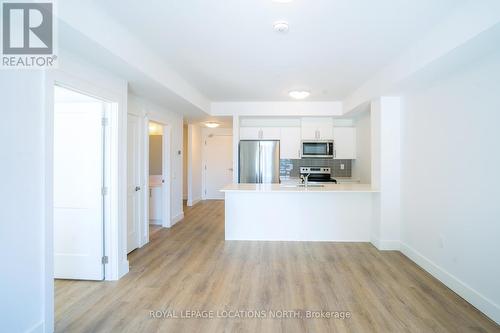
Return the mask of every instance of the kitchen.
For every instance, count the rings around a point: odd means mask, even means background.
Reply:
[[[430,0],[368,0],[160,1],[48,1],[2,4],[3,26],[4,51],[36,51],[44,42],[57,63],[54,68],[12,68],[2,72],[2,163],[5,179],[0,220],[5,270],[0,285],[3,302],[0,326],[5,332],[157,332],[234,331],[307,332],[500,332],[500,247],[497,239],[500,234],[500,150],[491,148],[500,141],[500,42],[500,1]],[[94,113],[91,136],[80,123],[60,127],[55,120],[58,86],[106,104]],[[350,318],[152,318],[151,313],[192,311],[346,311]],[[86,149],[67,149],[66,157],[75,156],[75,169],[57,158],[59,149],[58,128]],[[162,125],[161,135],[149,135],[150,121]],[[62,257],[73,278],[58,274]],[[59,183],[72,195],[57,196]],[[153,158],[154,145],[163,149]],[[71,182],[56,180],[65,174]],[[94,152],[85,159],[82,152]]]
[[[370,241],[373,221],[373,195],[379,191],[371,185],[371,130],[370,111],[368,107],[352,117],[271,117],[243,116],[239,118],[238,162],[238,181],[224,187],[226,214],[225,230],[226,240],[326,241]]]

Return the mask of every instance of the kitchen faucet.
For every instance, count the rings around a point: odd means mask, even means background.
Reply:
[[[308,179],[310,175],[310,173],[306,174],[308,175],[301,175],[300,177],[305,185],[306,189],[308,186]]]

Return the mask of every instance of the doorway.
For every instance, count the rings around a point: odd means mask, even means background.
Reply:
[[[105,244],[106,216],[109,212],[109,206],[106,197],[109,181],[107,174],[109,155],[106,126],[112,104],[79,92],[59,86],[54,86],[54,127],[53,166],[54,170],[53,183],[54,245],[54,278],[59,279],[104,280],[106,259]]]
[[[163,143],[164,139],[163,134],[163,126],[158,123],[150,121],[148,125],[149,137],[149,173],[148,177],[149,185],[149,217],[150,235],[152,230],[155,230],[164,224],[164,202],[163,185],[165,182],[163,174],[164,170],[163,163]]]
[[[205,137],[203,154],[204,158],[204,165],[203,169],[204,177],[204,199],[224,199],[224,194],[220,190],[225,186],[232,183],[233,175],[233,144],[232,135],[212,133],[208,133]]]

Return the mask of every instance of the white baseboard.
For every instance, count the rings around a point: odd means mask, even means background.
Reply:
[[[171,226],[175,225],[175,224],[180,221],[184,218],[184,214],[182,211],[181,213],[171,219]]]
[[[455,292],[498,324],[500,324],[500,306],[484,296],[445,270],[438,266],[433,262],[412,248],[405,244],[401,244],[401,252],[429,273]]]
[[[26,332],[33,333],[41,333],[45,332],[45,323],[46,322],[42,321],[33,326],[27,330],[26,331]]]
[[[197,199],[194,199],[190,201],[188,199],[187,204],[187,206],[191,206],[190,207],[195,205],[201,201],[203,199],[199,198],[195,198]]]
[[[122,260],[120,264],[119,270],[119,274],[117,278],[115,279],[109,279],[112,280],[118,280],[124,276],[129,272],[129,264],[128,260]],[[106,280],[108,280],[107,278]]]
[[[149,225],[157,225],[161,226],[163,225],[163,221],[162,220],[150,219],[149,221]]]

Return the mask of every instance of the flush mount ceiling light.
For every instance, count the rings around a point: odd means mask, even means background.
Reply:
[[[163,133],[163,129],[161,125],[156,123],[150,122],[149,125],[149,135],[162,135]]]
[[[206,127],[211,128],[216,128],[221,124],[214,122],[206,122],[205,125]]]
[[[275,31],[282,33],[284,33],[288,31],[289,30],[289,26],[288,22],[284,21],[277,21],[273,23],[273,27]]]
[[[304,99],[310,96],[310,92],[309,91],[293,90],[288,93],[290,97],[294,98],[295,99]]]

